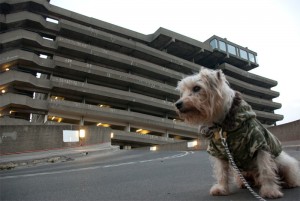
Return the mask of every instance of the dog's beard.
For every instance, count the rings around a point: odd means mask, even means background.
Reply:
[[[183,112],[178,112],[179,115],[181,119],[182,119],[187,123],[193,125],[198,125],[203,123],[203,112],[202,114],[199,110],[195,109],[187,109],[185,110],[181,111]]]

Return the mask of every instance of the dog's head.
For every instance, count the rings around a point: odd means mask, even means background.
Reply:
[[[225,115],[227,109],[229,109],[234,95],[234,91],[230,88],[225,76],[221,70],[210,70],[205,68],[201,68],[199,74],[193,75],[185,78],[180,81],[176,89],[180,91],[180,98],[175,104],[176,110],[180,117],[190,124],[203,125],[203,124],[207,125],[217,121]]]

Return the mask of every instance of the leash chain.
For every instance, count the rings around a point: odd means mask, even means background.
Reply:
[[[225,149],[225,151],[230,162],[233,168],[238,175],[241,180],[245,186],[250,192],[254,197],[261,201],[266,201],[266,200],[257,194],[251,187],[242,174],[234,161],[233,157],[230,152],[228,146],[228,145],[225,138],[224,138],[222,133],[222,129],[220,129],[219,133],[221,140],[222,143]]]

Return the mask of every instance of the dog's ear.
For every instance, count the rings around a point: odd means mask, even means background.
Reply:
[[[200,65],[199,73],[201,73],[201,71],[207,69],[205,67],[201,66]]]
[[[220,70],[217,70],[216,75],[217,75],[217,79],[221,81],[224,77],[224,72],[223,74],[222,70],[218,69]]]
[[[221,69],[220,69],[216,71],[216,76],[218,81],[223,82],[221,81],[225,81],[225,82],[229,87],[230,85],[230,84],[226,78],[225,75]]]

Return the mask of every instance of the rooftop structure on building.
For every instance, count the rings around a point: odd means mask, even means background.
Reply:
[[[258,119],[264,124],[271,125],[283,119],[282,115],[273,113],[282,106],[271,99],[279,97],[279,93],[270,89],[278,84],[275,80],[256,75],[247,71],[259,66],[257,62],[257,53],[249,49],[220,37],[214,36],[203,42],[198,41],[166,29],[160,27],[154,34],[146,35],[52,5],[47,0],[2,0],[0,4],[1,47],[0,56],[0,120],[7,119],[18,124],[32,123],[49,124],[64,124],[91,125],[109,127],[114,130],[116,144],[129,144],[135,146],[142,144],[154,144],[153,139],[162,143],[197,138],[198,128],[190,126],[181,121],[175,111],[173,103],[179,98],[179,94],[175,89],[177,82],[184,77],[198,72],[201,66],[213,69],[222,69],[233,88],[241,92],[246,101],[250,103],[257,114]]]

